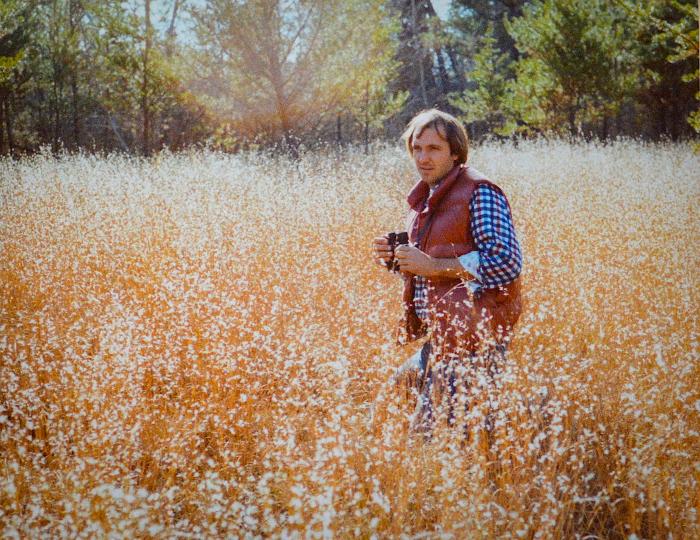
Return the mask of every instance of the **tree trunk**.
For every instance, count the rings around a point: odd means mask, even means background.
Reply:
[[[109,113],[109,125],[117,140],[121,148],[125,153],[129,153],[129,147],[124,140],[119,130],[119,128],[113,116]]]
[[[32,124],[37,128],[40,144],[47,144],[51,139],[51,131],[52,127],[51,114],[51,101],[45,88],[39,88],[37,91],[37,96],[39,104],[34,114],[32,114]]]
[[[150,139],[150,105],[148,97],[149,81],[149,55],[151,44],[150,2],[150,0],[145,0],[145,42],[143,58],[143,76],[142,99],[143,127],[143,154],[147,157],[150,153],[149,141]]]
[[[656,123],[655,121],[656,128],[656,132],[653,137],[657,140],[664,134],[666,130],[666,126],[665,109],[663,104],[658,100],[658,104],[655,109],[656,113]]]
[[[52,151],[56,154],[58,151],[60,114],[59,113],[59,72],[58,61],[56,57],[57,53],[57,39],[55,26],[58,24],[57,5],[56,1],[54,0],[52,6],[53,26],[51,40],[53,49],[52,54],[52,73],[53,107],[53,130]]]
[[[445,47],[445,48],[451,64],[456,75],[459,86],[457,89],[459,92],[463,92],[466,88],[466,79],[462,62],[458,55],[456,55],[454,49],[449,45]]]
[[[364,137],[364,153],[368,155],[369,137],[369,81],[366,81],[365,92],[365,114]]]
[[[58,152],[60,136],[60,115],[59,94],[60,96],[59,88],[59,84],[55,77],[57,77],[54,73],[53,90],[53,133],[52,150],[55,154]]]
[[[13,133],[12,105],[11,97],[13,93],[9,93],[6,97],[4,105],[5,107],[4,115],[6,132],[7,134],[8,150],[11,155],[14,155],[15,143]]]
[[[576,99],[576,104],[569,107],[568,116],[568,121],[570,129],[570,135],[573,141],[577,135],[576,122],[576,113],[578,109],[578,96]]]
[[[80,147],[80,113],[78,103],[78,61],[77,57],[73,59],[73,65],[71,71],[71,86],[73,122],[73,148],[76,149]],[[71,0],[69,7],[69,20],[71,36],[74,36],[77,30],[77,23],[76,18],[78,15],[79,3],[74,0]]]
[[[609,127],[609,118],[608,114],[604,114],[602,124],[602,137],[601,137],[603,141],[607,141],[608,137]]]
[[[341,118],[341,114],[339,113],[337,114],[336,133],[337,142],[338,146],[342,146],[342,131]]]
[[[175,25],[180,2],[179,0],[174,0],[173,9],[169,26],[167,31],[166,56],[171,57],[173,53],[173,45],[175,37]]]
[[[296,159],[298,156],[298,149],[292,133],[292,128],[289,116],[289,109],[287,101],[287,97],[284,93],[284,88],[282,72],[277,55],[275,51],[268,51],[268,58],[270,62],[270,81],[274,89],[276,106],[278,117],[282,131],[287,151]]]
[[[420,87],[423,106],[427,108],[428,102],[425,78],[423,58],[424,54],[421,46],[419,42],[417,24],[417,19],[416,0],[411,0],[412,29],[411,27],[412,34],[411,38],[414,51],[414,57],[418,63]]]
[[[286,100],[282,92],[281,85],[279,88],[275,86],[277,113],[278,111],[278,116],[282,130],[285,143],[287,149],[294,158],[298,157],[297,147],[292,134],[292,130],[287,108]]]
[[[78,107],[78,97],[77,78],[75,73],[73,73],[71,79],[72,104],[73,112],[73,145],[76,150],[80,147],[80,117]]]
[[[450,91],[450,79],[446,69],[443,54],[443,50],[439,46],[435,52],[437,56],[439,73],[441,84],[441,89],[444,95]]]
[[[671,118],[670,135],[672,141],[676,141],[679,139],[681,131],[681,126],[685,123],[683,115],[680,110],[678,100],[674,99],[671,105]]]
[[[5,96],[0,94],[0,155],[4,155],[6,151],[5,152],[5,147],[4,126],[3,128],[4,122],[4,105],[6,100]]]
[[[424,107],[428,107],[428,100],[426,87],[424,67],[423,62],[422,56],[418,58],[419,66],[420,82],[421,94],[422,102]]]

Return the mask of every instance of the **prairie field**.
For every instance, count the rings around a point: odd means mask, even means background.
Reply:
[[[700,220],[700,159],[690,144],[618,142],[607,145],[536,140],[515,145],[491,143],[472,148],[469,162],[503,188],[510,201],[523,255],[524,310],[501,373],[468,389],[470,437],[439,423],[430,442],[411,436],[408,429],[416,397],[385,383],[418,345],[396,346],[395,325],[400,315],[400,279],[372,263],[370,246],[373,236],[403,227],[407,192],[416,180],[412,165],[398,146],[303,153],[298,160],[268,154],[164,153],[147,160],[125,156],[39,155],[0,163],[0,534],[6,538],[474,538],[679,539],[700,537]],[[490,411],[496,423],[488,434],[481,420]]]

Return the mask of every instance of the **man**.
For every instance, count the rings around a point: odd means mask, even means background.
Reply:
[[[409,244],[392,249],[386,236],[375,238],[373,244],[375,261],[384,267],[395,261],[404,280],[403,302],[404,312],[399,334],[399,343],[405,343],[424,337],[428,338],[421,350],[402,366],[397,375],[409,368],[421,369],[422,375],[420,393],[414,428],[421,431],[430,431],[434,420],[434,402],[447,396],[450,424],[455,420],[453,398],[466,379],[460,375],[479,366],[487,368],[492,376],[504,354],[513,328],[521,312],[520,281],[522,258],[514,227],[509,204],[502,190],[467,164],[468,138],[460,122],[451,115],[435,109],[420,112],[410,123],[403,136],[420,178],[408,196],[409,210],[408,222]]]

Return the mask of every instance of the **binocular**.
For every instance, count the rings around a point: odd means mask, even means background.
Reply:
[[[404,231],[400,232],[391,232],[386,235],[390,247],[392,251],[392,259],[386,262],[387,270],[393,272],[398,272],[400,269],[398,262],[394,259],[393,254],[394,250],[400,245],[407,245],[409,241],[408,233]]]

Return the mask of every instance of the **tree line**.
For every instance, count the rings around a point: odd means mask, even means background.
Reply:
[[[376,138],[396,138],[412,114],[435,105],[461,117],[473,137],[511,137],[547,134],[606,139],[614,136],[692,138],[700,128],[698,80],[698,4],[693,0],[453,0],[448,17],[439,19],[430,0],[28,0],[4,0],[0,5],[0,154],[21,154],[47,146],[54,150],[126,151],[147,154],[163,149],[203,145],[228,151],[276,146],[295,153],[300,145],[364,143]]]

